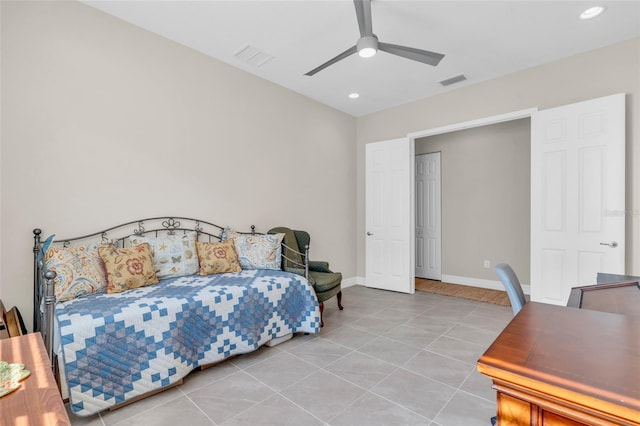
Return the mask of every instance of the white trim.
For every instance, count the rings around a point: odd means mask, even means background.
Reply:
[[[345,279],[343,279],[341,285],[342,288],[346,288],[357,285],[365,285],[366,280],[365,277],[355,276],[356,277],[352,277]]]
[[[452,275],[448,275],[442,274],[442,282],[445,283],[456,284],[489,289],[500,290],[504,291],[504,285],[499,281],[457,276]],[[522,285],[523,292],[526,294],[530,294],[530,285]]]
[[[410,218],[409,229],[409,241],[410,257],[409,294],[415,294],[415,263],[416,259],[415,250],[415,238],[416,208],[415,203],[416,199],[415,194],[415,181],[416,183],[415,174],[415,139],[409,137],[410,150],[409,155],[409,190],[410,188],[409,203]]]
[[[442,274],[442,282],[446,283],[464,285],[475,287],[491,289],[504,291],[504,285],[499,281],[457,276]],[[360,276],[355,276],[342,280],[342,287],[346,288],[358,285],[366,286],[366,277]],[[530,294],[530,285],[522,285],[523,292],[526,294]]]
[[[537,107],[492,116],[455,124],[409,133],[407,136],[414,139],[461,130],[514,120],[529,117],[534,113],[538,111]]]

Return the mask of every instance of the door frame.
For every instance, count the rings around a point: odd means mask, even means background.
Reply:
[[[526,118],[531,118],[532,115],[538,112],[538,107],[524,109],[502,114],[485,117],[479,119],[428,129],[407,134],[413,146],[415,147],[415,139],[458,131],[516,120]],[[492,282],[478,279],[474,281],[474,285],[478,287],[496,289],[502,289],[502,285],[496,285]],[[411,239],[413,247],[412,251],[415,257],[415,218],[414,216],[411,232]],[[412,168],[415,172],[415,148],[414,149],[414,154],[411,160],[413,164]],[[524,292],[529,293],[529,285],[523,285]],[[526,277],[528,283],[531,277]],[[415,175],[413,185],[415,186]],[[415,263],[414,265],[414,276],[415,274]],[[415,201],[415,193],[413,198]]]
[[[478,127],[531,117],[535,113],[539,110],[537,107],[526,109],[498,115],[490,116],[478,119],[425,130],[409,133],[406,137],[412,138],[415,142],[415,139],[441,134]]]

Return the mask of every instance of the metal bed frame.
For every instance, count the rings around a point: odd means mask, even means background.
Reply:
[[[178,232],[187,233],[195,230],[198,241],[221,241],[226,228],[204,220],[173,216],[162,216],[131,221],[96,232],[76,237],[57,239],[50,244],[54,245],[68,247],[73,243],[84,241],[89,242],[98,240],[103,243],[113,243],[120,247],[126,247],[129,235],[146,236],[174,235]],[[54,281],[57,272],[46,269],[44,259],[42,231],[39,227],[33,230],[34,279],[33,322],[34,332],[40,332],[43,337],[46,350],[50,360],[52,368],[57,378],[57,362],[53,347],[54,323],[54,313],[56,301]],[[309,267],[308,262],[309,246],[305,247],[305,253],[301,253],[283,244],[282,261],[289,260],[305,271],[305,278],[309,278]],[[303,255],[304,263],[299,263],[287,256],[285,252]],[[250,232],[238,232],[242,235],[258,234],[252,224]]]

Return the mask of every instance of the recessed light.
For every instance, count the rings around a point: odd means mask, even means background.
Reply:
[[[360,95],[358,93],[352,92],[354,93],[351,93],[347,96],[351,99],[355,99],[359,98]]]
[[[594,18],[600,15],[605,12],[606,8],[606,6],[596,6],[589,8],[584,11],[580,14],[580,19],[585,20],[593,19]]]

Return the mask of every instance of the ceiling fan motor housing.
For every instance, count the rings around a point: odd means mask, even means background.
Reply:
[[[369,57],[374,56],[378,49],[378,39],[376,35],[372,35],[370,36],[364,36],[360,38],[357,42],[357,51],[361,57]]]

